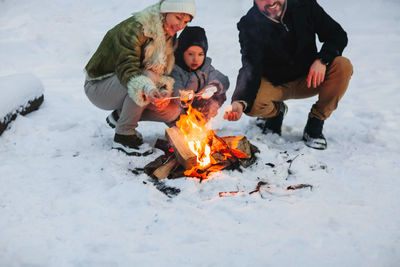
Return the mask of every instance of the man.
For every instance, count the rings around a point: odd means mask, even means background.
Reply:
[[[260,118],[263,122],[262,127],[264,133],[272,133],[281,134],[282,121],[287,111],[287,107],[283,101],[290,99],[308,98],[318,94],[318,100],[312,107],[303,134],[303,138],[307,146],[317,149],[326,149],[327,143],[322,131],[324,122],[337,107],[339,101],[344,94],[346,90],[353,71],[353,67],[348,59],[341,56],[344,49],[347,44],[347,35],[340,25],[331,18],[319,5],[315,0],[255,0],[253,6],[238,24],[239,36],[242,58],[242,67],[239,72],[236,88],[232,98],[232,109],[224,114],[224,118],[233,121],[240,119],[244,111],[249,116]],[[315,36],[316,34],[322,44],[321,51],[317,51]]]

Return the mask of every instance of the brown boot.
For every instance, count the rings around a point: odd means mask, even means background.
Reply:
[[[146,156],[153,153],[152,149],[145,148],[141,148],[139,147],[143,144],[143,140],[142,137],[140,133],[136,131],[134,134],[130,135],[121,135],[116,133],[114,137],[114,143],[112,149],[115,149],[121,151],[130,156]]]

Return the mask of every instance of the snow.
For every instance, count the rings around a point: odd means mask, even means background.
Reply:
[[[223,107],[213,124],[220,135],[246,135],[261,151],[258,162],[242,173],[226,171],[215,174],[201,184],[195,179],[168,180],[166,184],[182,189],[177,197],[170,199],[155,188],[144,174],[134,175],[128,170],[143,166],[160,155],[160,151],[146,158],[131,158],[110,149],[114,131],[104,122],[108,112],[96,108],[87,99],[83,90],[84,75],[82,70],[107,30],[132,13],[150,5],[155,1],[94,1],[2,0],[0,4],[0,77],[21,73],[31,73],[39,78],[45,89],[45,101],[38,111],[17,118],[0,138],[0,266],[298,266],[397,266],[400,259],[400,187],[399,174],[400,132],[399,117],[400,3],[396,0],[356,1],[319,1],[326,11],[340,23],[349,35],[349,44],[344,53],[354,64],[354,73],[348,91],[324,127],[329,149],[322,151],[308,149],[300,140],[308,111],[315,99],[288,101],[289,111],[285,119],[282,137],[260,134],[251,118],[246,117],[235,123],[222,121]],[[209,53],[216,68],[229,76],[231,83],[228,95],[232,95],[240,62],[236,23],[253,2],[245,0],[227,1],[197,0],[197,16],[190,25],[202,25],[206,30],[209,42]],[[163,137],[165,125],[145,121],[139,127],[149,145]],[[259,180],[269,182],[269,189],[251,195],[245,194],[219,198],[218,192],[242,190],[248,192],[254,190]],[[285,190],[286,186],[303,183],[313,185],[313,189]],[[0,110],[10,103],[1,97]],[[294,159],[288,174],[289,159]]]
[[[11,113],[15,112],[20,108],[25,106],[29,102],[27,101],[33,100],[43,95],[44,90],[40,80],[35,76],[31,73],[17,73],[19,74],[8,75],[0,78],[0,97],[1,101],[0,112],[0,119]]]

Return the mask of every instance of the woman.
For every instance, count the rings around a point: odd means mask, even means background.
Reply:
[[[175,103],[161,100],[171,95],[173,88],[173,79],[167,76],[171,72],[174,65],[174,48],[176,44],[176,33],[186,27],[187,23],[191,21],[195,15],[195,5],[194,0],[161,0],[161,1],[137,13],[109,30],[85,68],[87,75],[85,83],[85,92],[91,102],[99,108],[107,110],[115,110],[106,118],[109,125],[115,129],[113,148],[123,151],[129,155],[141,155],[139,147],[143,142],[142,136],[136,129],[140,120],[168,122],[174,121],[179,115],[180,109]]]

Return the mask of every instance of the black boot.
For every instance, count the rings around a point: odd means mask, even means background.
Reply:
[[[323,150],[327,148],[327,142],[322,132],[324,123],[324,121],[313,117],[309,117],[303,133],[303,141],[304,139],[306,145],[309,147],[316,149]]]
[[[281,135],[281,131],[283,119],[286,114],[288,110],[288,109],[287,105],[283,102],[278,102],[280,105],[279,111],[277,115],[273,117],[264,119],[265,118],[257,118],[258,124],[257,122],[257,126],[261,128],[263,134],[271,133]]]
[[[115,149],[121,151],[130,156],[145,156],[153,153],[152,149],[141,148],[139,147],[143,144],[143,140],[142,137],[140,133],[136,131],[134,134],[130,135],[121,135],[116,133],[114,137],[114,141],[112,149]]]

